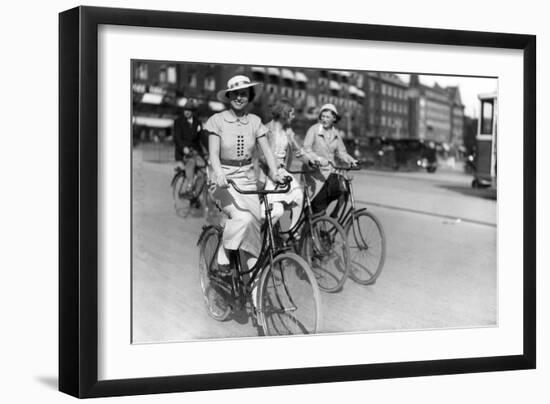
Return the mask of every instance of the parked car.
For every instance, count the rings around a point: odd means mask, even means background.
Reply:
[[[416,139],[391,139],[383,137],[370,137],[359,140],[346,140],[345,142],[348,152],[361,162],[364,167],[372,167],[377,169],[394,170],[411,170],[426,169],[426,171],[432,173],[436,171],[437,165],[436,149],[437,145],[433,142],[426,142]]]

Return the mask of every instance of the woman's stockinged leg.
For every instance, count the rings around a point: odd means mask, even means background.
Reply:
[[[222,246],[224,245],[220,245],[219,250],[218,248],[217,261],[218,265],[229,265],[229,259],[227,250]]]
[[[272,204],[271,216],[273,225],[274,224],[276,224],[284,214],[284,206],[282,202],[276,202]]]
[[[301,213],[303,206],[303,193],[302,189],[297,189],[293,191],[294,196],[293,198],[294,204],[291,209],[291,219],[289,229],[293,229],[297,222],[301,214]]]

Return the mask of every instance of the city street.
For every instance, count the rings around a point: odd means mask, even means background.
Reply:
[[[360,207],[366,207],[380,219],[386,233],[387,253],[385,266],[375,285],[361,286],[348,279],[341,291],[333,294],[322,293],[323,332],[366,332],[390,330],[406,330],[495,326],[497,321],[496,206],[494,191],[471,189],[472,176],[443,170],[432,174],[424,172],[387,172],[363,170],[354,175],[355,198]],[[256,336],[258,332],[247,313],[239,312],[220,324],[207,315],[199,284],[197,240],[205,220],[202,216],[182,218],[175,214],[170,185],[174,165],[170,163],[154,163],[143,161],[141,151],[135,148],[133,167],[133,263],[132,273],[133,343],[180,341],[196,339]]]

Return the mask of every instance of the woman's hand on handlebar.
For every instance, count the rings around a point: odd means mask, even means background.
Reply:
[[[322,157],[319,157],[309,160],[309,165],[312,167],[318,168],[320,167],[327,166],[329,163],[330,162],[326,159]]]
[[[222,172],[216,172],[218,173],[214,173],[213,183],[218,187],[223,188],[228,188],[229,186],[225,174]]]
[[[278,170],[277,172],[273,173],[271,173],[270,178],[274,183],[279,184],[283,184],[285,181],[284,172],[283,174],[282,170]]]

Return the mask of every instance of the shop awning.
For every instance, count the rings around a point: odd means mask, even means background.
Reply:
[[[141,101],[142,103],[153,104],[161,104],[163,99],[163,95],[162,94],[148,93],[144,93]]]
[[[358,95],[358,88],[352,85],[351,84],[348,88],[349,93],[352,94]]]
[[[209,107],[212,111],[217,112],[225,110],[226,108],[224,104],[220,102],[216,101],[209,101],[208,104]]]
[[[280,76],[280,72],[278,68],[270,67],[268,68],[267,69],[267,73],[270,75],[276,76]]]
[[[152,117],[140,116],[136,116],[132,119],[134,124],[140,125],[157,128],[167,128],[173,126],[174,119],[168,118]]]
[[[266,69],[264,67],[256,66],[252,66],[251,69],[252,72],[256,72],[265,74],[266,73]]]
[[[282,69],[282,76],[285,80],[286,79],[294,81],[295,77],[293,72],[289,69]]]
[[[295,80],[299,82],[307,82],[308,80],[306,75],[302,72],[296,72],[295,75]]]
[[[360,97],[364,98],[365,96],[365,94],[363,90],[357,89],[357,90],[356,94]]]
[[[331,80],[329,83],[329,88],[332,90],[337,90],[337,91],[341,90],[341,85],[335,81]]]

